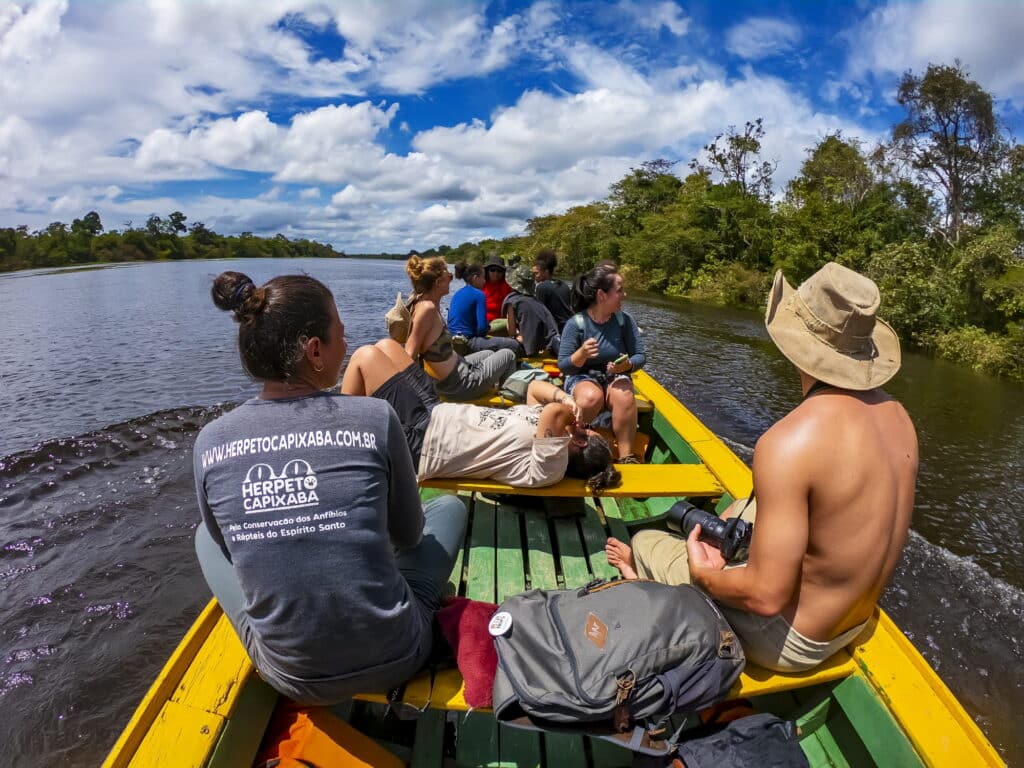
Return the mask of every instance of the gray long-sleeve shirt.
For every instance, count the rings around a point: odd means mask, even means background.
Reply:
[[[425,626],[408,585],[396,567],[394,548],[407,548],[419,543],[424,522],[410,453],[395,411],[382,400],[325,394],[285,400],[250,400],[204,427],[194,446],[194,465],[197,493],[203,520],[233,564],[243,592],[250,631],[242,638],[258,668],[267,664],[276,673],[295,680],[331,684],[353,676],[365,678],[370,668],[391,667],[415,655],[429,628]]]

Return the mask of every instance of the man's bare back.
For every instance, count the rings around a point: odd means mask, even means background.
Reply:
[[[781,615],[800,633],[811,640],[828,641],[867,620],[895,567],[907,535],[913,506],[918,459],[916,432],[903,406],[878,389],[863,392],[826,388],[815,393],[767,431],[758,442],[754,455],[754,485],[757,501],[756,524],[743,586],[717,583],[714,595],[723,602],[762,615]],[[631,546],[611,538],[605,548],[609,562],[627,578],[637,578]],[[805,393],[815,381],[800,373]],[[712,559],[721,557],[709,547],[700,545]],[[742,503],[725,514],[734,514]]]
[[[768,430],[758,443],[754,458],[754,480],[758,503],[756,531],[778,527],[780,535],[796,515],[805,517],[806,543],[796,587],[780,613],[800,632],[811,639],[828,640],[868,619],[899,558],[911,521],[918,464],[917,436],[905,408],[879,389],[861,392],[828,388],[816,393]],[[752,557],[763,554],[770,558],[771,551],[753,552]],[[809,377],[802,375],[806,388]]]

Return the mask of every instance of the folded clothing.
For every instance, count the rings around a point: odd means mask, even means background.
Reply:
[[[497,655],[492,638],[488,630],[488,625],[498,606],[492,603],[476,601],[461,597],[445,599],[435,617],[442,633],[455,654],[457,665],[465,683],[464,697],[470,708],[488,708],[492,706],[493,685],[497,667]]]

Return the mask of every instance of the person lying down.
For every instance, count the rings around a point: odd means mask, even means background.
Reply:
[[[419,481],[435,478],[491,479],[516,487],[536,488],[555,484],[567,475],[584,479],[593,492],[619,485],[622,475],[614,468],[611,447],[601,435],[577,425],[578,408],[570,396],[549,382],[530,382],[526,404],[506,409],[439,401],[430,378],[416,365],[399,343],[387,338],[374,344],[361,347],[352,356],[342,380],[342,394],[367,395],[386,401],[394,408],[402,424]]]

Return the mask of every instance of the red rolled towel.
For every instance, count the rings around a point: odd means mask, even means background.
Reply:
[[[445,599],[436,615],[442,633],[454,652],[459,670],[465,682],[465,700],[471,708],[488,708],[492,706],[492,688],[497,666],[497,656],[493,640],[488,630],[488,625],[498,606],[494,604],[457,597]]]

